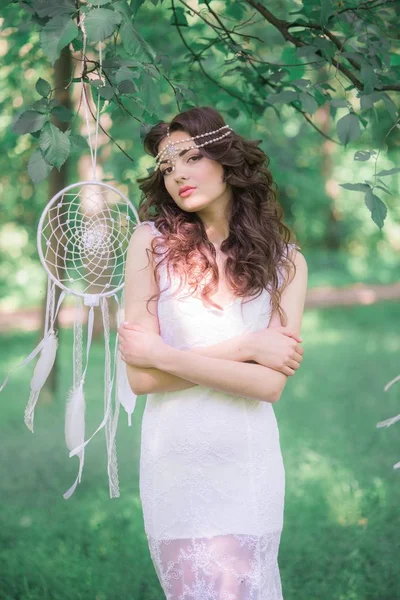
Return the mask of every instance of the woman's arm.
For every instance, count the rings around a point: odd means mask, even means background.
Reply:
[[[193,353],[189,350],[183,351],[166,345],[166,349],[156,358],[156,368],[186,379],[194,383],[239,396],[249,397],[260,401],[275,402],[277,397],[279,379],[277,378],[278,372],[267,367],[256,364],[249,364],[218,358],[213,358]]]
[[[180,390],[193,387],[197,384],[177,375],[162,370],[157,368],[137,368],[131,365],[127,364],[128,379],[130,379],[135,389],[137,394],[144,394]],[[245,333],[210,346],[190,348],[190,353],[198,355],[213,358],[225,359],[238,362],[246,362],[251,360],[251,350],[249,342],[249,334]]]
[[[254,364],[249,364],[222,359],[196,355],[190,351],[180,351],[165,344],[157,355],[154,363],[155,367],[186,379],[195,383],[240,396],[250,397],[259,400],[273,403],[279,399],[287,381],[288,376],[278,371],[262,365]],[[287,314],[287,325],[293,330],[296,335],[300,334],[301,325],[307,290],[307,264],[303,255],[295,251],[294,262],[296,266],[296,273],[282,293],[281,304]]]
[[[148,299],[159,292],[159,287],[154,275],[154,266],[151,253],[147,254],[147,250],[150,250],[153,236],[150,225],[144,224],[136,228],[129,243],[125,273],[125,319],[132,323],[139,323],[143,328],[158,334],[160,333],[157,312],[157,299],[149,301],[149,311],[147,307]],[[135,394],[143,394],[166,391],[173,391],[192,387],[197,384],[180,377],[155,368],[147,368],[130,365],[128,360],[127,367],[127,372],[129,383]],[[193,353],[208,355],[218,358],[224,358],[236,361],[248,360],[246,342],[247,338],[245,334],[234,338],[208,347],[194,348]]]

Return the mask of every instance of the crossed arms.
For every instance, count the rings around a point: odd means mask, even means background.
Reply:
[[[127,372],[131,387],[136,394],[146,394],[156,392],[179,390],[201,385],[236,395],[250,397],[261,401],[276,402],[280,397],[285,386],[288,376],[279,371],[260,364],[250,364],[254,357],[250,341],[251,334],[244,334],[211,346],[182,351],[171,347],[160,359],[158,364],[151,368],[142,368],[127,364]],[[129,245],[126,269],[125,296],[125,320],[138,323],[159,335],[156,300],[149,302],[149,313],[146,307],[147,299],[158,292],[158,285],[155,279],[152,261],[147,258],[146,249],[151,247],[152,232],[149,225],[144,225],[135,229]],[[293,260],[296,265],[297,272],[282,294],[281,305],[286,312],[288,319],[287,325],[295,334],[300,334],[307,284],[307,264],[303,255],[296,251]],[[279,315],[274,313],[268,327],[280,326]]]

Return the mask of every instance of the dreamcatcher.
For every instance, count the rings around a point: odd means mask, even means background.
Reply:
[[[110,497],[119,497],[119,485],[115,439],[121,403],[127,413],[129,426],[136,401],[136,395],[131,391],[127,378],[125,365],[120,356],[116,339],[112,351],[110,340],[109,300],[116,302],[117,326],[121,324],[123,316],[123,288],[125,260],[129,241],[135,227],[139,222],[137,211],[129,200],[121,191],[106,183],[96,180],[97,144],[100,112],[99,95],[96,110],[94,144],[90,133],[88,100],[82,72],[82,97],[93,171],[93,179],[72,184],[58,192],[48,203],[41,216],[37,233],[37,246],[40,259],[48,277],[44,336],[36,348],[17,368],[27,364],[40,353],[30,385],[30,394],[24,417],[25,423],[33,433],[34,411],[40,392],[48,377],[55,361],[58,344],[57,334],[54,328],[56,317],[66,296],[71,293],[76,300],[73,353],[73,384],[67,399],[65,417],[65,438],[70,457],[78,456],[79,466],[77,478],[69,490],[62,495],[66,499],[70,498],[81,480],[84,463],[85,447],[101,429],[105,429]],[[104,415],[100,424],[91,436],[85,440],[85,407],[84,384],[87,371],[93,330],[95,307],[100,307],[104,331],[105,348],[104,395]],[[85,356],[83,350],[83,319],[84,305],[88,307],[87,339]],[[99,48],[99,71],[100,85],[104,84],[102,77],[101,42]],[[86,39],[84,21],[80,21],[83,34],[83,58],[85,57]],[[56,303],[56,287],[62,290]],[[8,376],[0,389],[4,388],[8,380]]]

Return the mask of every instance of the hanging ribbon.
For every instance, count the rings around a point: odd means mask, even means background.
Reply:
[[[53,329],[56,316],[57,316],[59,309],[65,297],[65,292],[62,292],[60,295],[56,311],[51,321],[49,320],[48,313],[48,307],[51,300],[52,295],[54,299],[54,290],[56,284],[52,283],[51,290],[47,297],[46,315],[45,330],[45,334],[39,343],[35,348],[22,362],[11,369],[7,375],[0,388],[0,392],[5,388],[12,373],[16,370],[30,363],[41,351],[48,340],[48,336],[46,334],[49,329]]]
[[[121,354],[117,349],[116,358],[117,383],[116,388],[116,401],[124,407],[128,417],[128,426],[131,426],[132,422],[132,415],[136,406],[137,395],[132,390],[130,386],[127,374],[127,369],[126,365],[122,359]],[[117,304],[117,327],[119,328],[124,318],[124,294],[122,290],[121,299],[121,305],[119,304],[118,297],[114,294],[114,298]]]
[[[65,437],[67,448],[71,450],[84,441],[85,429],[85,415],[86,407],[83,387],[82,366],[83,344],[82,332],[83,314],[83,308],[81,298],[77,296],[74,326],[73,359],[73,386],[68,395],[67,399],[65,421]],[[68,491],[63,494],[64,499],[69,499],[72,495],[81,479],[84,463],[84,449],[78,454],[79,462],[79,466],[78,475],[74,483]]]
[[[105,383],[104,397],[105,407],[105,413],[109,414],[105,427],[105,433],[107,449],[107,463],[109,483],[110,498],[119,497],[118,464],[117,465],[116,444],[115,437],[117,422],[114,422],[114,418],[119,416],[112,413],[112,395],[115,373],[115,353],[117,339],[115,345],[113,366],[111,361],[110,342],[110,332],[108,302],[104,296],[101,300],[101,305],[103,321],[105,342],[105,369],[104,373]]]

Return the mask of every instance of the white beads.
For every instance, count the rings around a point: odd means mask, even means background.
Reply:
[[[220,132],[225,129],[229,129],[226,133],[202,143],[189,146],[188,150],[193,149],[200,148],[223,139],[229,135],[233,130],[228,124],[216,130],[198,135],[192,137],[171,142],[170,139],[169,125],[167,131],[168,143],[166,147],[157,154],[155,158],[156,162],[156,169],[159,168],[161,163],[167,154],[172,163],[178,152],[176,146],[179,144],[187,143],[207,136],[208,137]]]

